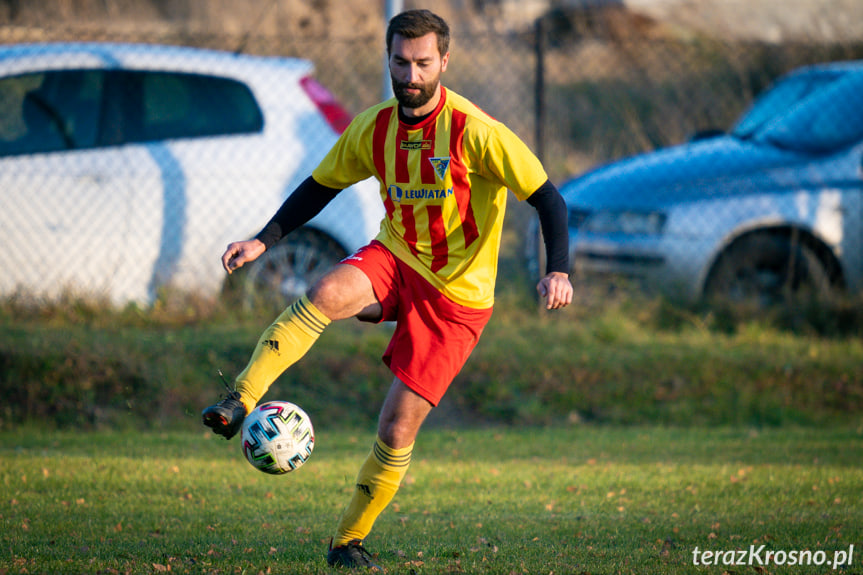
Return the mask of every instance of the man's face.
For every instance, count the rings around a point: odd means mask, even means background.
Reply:
[[[436,34],[430,33],[418,38],[408,39],[397,34],[393,36],[389,61],[389,65],[394,94],[403,108],[414,110],[419,115],[431,112],[435,107],[440,90],[440,78],[447,66],[449,53],[441,56],[438,50]]]

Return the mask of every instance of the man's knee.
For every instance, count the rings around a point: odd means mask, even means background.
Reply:
[[[333,274],[328,272],[314,283],[309,290],[307,294],[308,299],[323,312],[324,308],[331,307],[333,303],[338,303],[343,295],[340,290],[338,277],[333,277]]]
[[[337,265],[323,276],[312,286],[307,295],[312,304],[331,320],[345,319],[356,315],[377,302],[371,287],[371,283],[363,272],[354,266],[344,265]]]

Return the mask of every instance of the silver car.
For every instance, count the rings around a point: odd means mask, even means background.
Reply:
[[[650,289],[690,301],[716,296],[769,304],[795,294],[810,293],[817,296],[842,289],[858,293],[863,287],[863,85],[863,62],[845,62],[801,68],[780,79],[773,88],[761,96],[728,134],[717,135],[606,165],[560,186],[569,209],[571,254],[577,274],[588,276],[611,274],[635,278]]]
[[[297,59],[249,56],[208,50],[150,45],[76,43],[8,46],[0,48],[0,236],[4,249],[4,268],[0,278],[0,296],[19,295],[49,299],[68,294],[104,297],[115,303],[151,303],[164,289],[218,296],[226,279],[219,259],[229,241],[250,237],[259,231],[297,184],[307,177],[351,119],[330,94],[312,78],[312,63]],[[302,291],[331,264],[374,237],[383,214],[376,182],[369,180],[342,192],[315,220],[273,248],[245,272],[243,288],[249,298],[271,295],[282,302]]]

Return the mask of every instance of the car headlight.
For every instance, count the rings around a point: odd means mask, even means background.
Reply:
[[[600,210],[589,215],[580,228],[590,233],[603,234],[646,235],[661,235],[666,221],[666,215],[659,212],[636,211],[630,210]]]

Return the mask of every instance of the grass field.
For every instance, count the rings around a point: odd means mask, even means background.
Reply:
[[[391,574],[829,573],[863,573],[863,346],[859,304],[840,315],[796,315],[741,322],[722,313],[675,308],[658,301],[624,301],[601,307],[589,301],[552,315],[504,299],[472,356],[419,438],[408,478],[366,543]],[[219,367],[230,376],[243,367],[262,328],[270,321],[230,316],[129,309],[117,312],[80,305],[26,309],[0,304],[0,530],[0,574],[75,573],[317,574],[330,572],[323,560],[327,542],[353,489],[355,474],[372,444],[374,419],[391,375],[379,360],[392,328],[345,323],[330,327],[309,355],[283,375],[265,399],[291,399],[305,408],[316,423],[317,445],[309,464],[290,476],[272,477],[255,471],[242,458],[237,440],[226,442],[204,431],[199,412],[223,391],[214,371]]]
[[[856,330],[849,334],[823,336],[807,328],[789,329],[763,322],[733,323],[712,312],[700,315],[652,301],[635,300],[615,306],[580,305],[551,315],[503,303],[490,321],[477,348],[454,382],[439,411],[450,411],[451,420],[522,425],[550,425],[576,421],[605,424],[699,426],[855,426],[863,409],[863,315],[848,315]],[[214,401],[224,389],[216,373],[219,368],[230,378],[243,369],[260,334],[272,318],[235,320],[229,317],[161,319],[156,312],[111,314],[100,310],[67,308],[30,315],[0,308],[0,397],[0,431],[29,421],[71,429],[149,428],[158,431],[189,431],[198,428],[200,410]],[[331,325],[308,355],[280,378],[265,399],[288,399],[302,405],[320,424],[352,428],[373,422],[392,375],[380,359],[393,330],[390,325],[371,326],[349,321]]]
[[[435,425],[420,435],[409,476],[366,543],[390,573],[824,573],[834,571],[826,562],[847,557],[839,573],[863,573],[863,428],[699,429],[591,426],[463,429],[456,431]],[[350,495],[355,474],[373,439],[372,432],[355,433],[318,428],[316,449],[310,462],[293,474],[274,478],[253,470],[241,456],[236,440],[228,442],[204,433],[48,432],[24,428],[0,433],[0,573],[328,573],[323,554],[339,514]],[[729,551],[755,550],[751,565],[731,566]],[[822,561],[820,566],[762,564],[768,551],[777,553],[777,562]],[[695,552],[701,562],[717,560],[703,551],[723,551],[718,566],[694,566]]]

